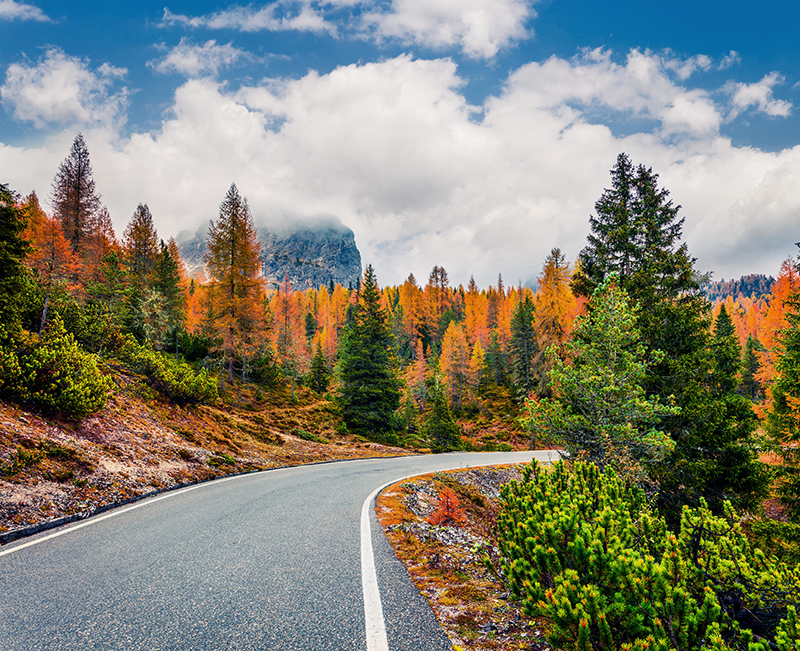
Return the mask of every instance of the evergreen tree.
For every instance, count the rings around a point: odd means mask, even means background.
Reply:
[[[679,208],[668,199],[668,191],[657,186],[658,176],[642,165],[634,168],[626,154],[621,154],[612,173],[612,188],[606,190],[595,206],[597,214],[590,219],[591,231],[588,246],[581,252],[573,282],[574,290],[585,295],[612,273],[618,273],[620,285],[641,308],[636,322],[649,355],[657,350],[663,353],[650,367],[642,385],[647,394],[660,396],[662,404],[675,404],[681,411],[665,416],[660,426],[676,442],[672,454],[654,471],[660,484],[659,505],[672,525],[678,525],[682,505],[698,506],[702,497],[718,513],[725,498],[742,508],[751,508],[763,493],[766,481],[762,466],[754,458],[751,440],[752,420],[730,393],[730,371],[712,338],[709,306],[701,293],[686,245],[680,242],[683,220],[678,216]]]
[[[534,318],[534,307],[530,295],[526,294],[525,298],[519,302],[514,311],[511,322],[510,363],[513,381],[521,398],[525,398],[536,387],[537,381],[534,369],[534,359],[539,349],[533,324]]]
[[[153,282],[158,262],[159,242],[152,215],[146,204],[139,204],[123,234],[123,246],[125,253],[125,260],[130,272],[132,284],[142,290],[151,286]]]
[[[308,382],[308,386],[314,391],[319,394],[324,393],[327,389],[330,380],[330,376],[325,357],[323,353],[321,344],[318,340],[315,354],[312,359]]]
[[[391,348],[392,342],[385,313],[381,306],[377,283],[372,265],[367,265],[358,303],[353,313],[353,324],[344,338],[340,361],[341,401],[343,418],[349,429],[377,435],[390,429],[391,416],[399,406],[399,387],[394,372]]]
[[[636,324],[636,312],[614,274],[595,290],[588,313],[576,321],[574,336],[566,345],[568,364],[558,356],[554,346],[547,353],[554,359],[551,374],[555,398],[529,399],[526,403],[527,416],[523,420],[531,431],[562,444],[568,457],[590,460],[601,468],[610,466],[630,483],[652,488],[654,484],[650,475],[653,462],[662,458],[672,449],[673,443],[656,425],[662,417],[678,410],[661,404],[657,397],[647,396],[643,384],[647,372],[646,351]]]
[[[422,430],[432,444],[434,449],[439,452],[455,449],[459,446],[461,430],[454,419],[447,400],[442,383],[438,374],[433,376],[428,385],[428,391],[430,398],[430,404],[423,417]]]
[[[591,296],[595,288],[611,273],[618,273],[623,286],[633,300],[646,307],[669,297],[674,298],[687,292],[696,292],[698,288],[693,268],[694,259],[690,258],[686,244],[680,243],[684,219],[677,216],[681,206],[673,206],[668,190],[657,187],[658,175],[641,165],[635,168],[625,153],[618,155],[616,166],[611,170],[612,188],[606,189],[595,205],[596,215],[590,217],[591,234],[587,237],[589,244],[579,255],[577,269],[573,279],[573,289],[580,295]]]
[[[762,390],[761,384],[756,377],[759,369],[759,359],[756,353],[764,350],[763,345],[755,338],[749,334],[742,353],[741,367],[742,371],[742,380],[740,386],[740,392],[751,400],[756,401],[760,399]]]
[[[260,269],[259,258],[260,245],[247,201],[240,195],[236,185],[232,184],[220,206],[219,219],[210,223],[205,261],[210,275],[209,294],[213,308],[213,330],[222,341],[222,348],[227,370],[228,381],[233,383],[233,372],[234,358],[249,348],[261,322],[260,312],[262,284],[259,274]]]
[[[18,206],[17,197],[4,184],[0,184],[0,344],[8,337],[13,336],[20,330],[22,317],[21,313],[20,296],[25,285],[26,270],[23,262],[30,249],[30,243],[22,237],[27,221],[25,212]]]
[[[790,309],[786,315],[787,325],[780,333],[778,342],[779,348],[776,366],[777,376],[771,389],[772,401],[767,420],[767,429],[779,446],[779,450],[784,462],[780,469],[778,488],[778,494],[789,511],[792,521],[800,524],[800,448],[797,443],[800,439],[800,294],[796,293],[789,300]]]
[[[55,215],[60,221],[65,235],[70,241],[75,252],[81,254],[86,241],[94,231],[97,214],[101,207],[100,198],[96,191],[89,154],[83,136],[79,133],[76,137],[67,157],[60,165],[52,186],[52,203]]]
[[[507,359],[502,347],[496,330],[492,330],[487,351],[485,356],[489,379],[499,385],[505,385],[507,380]]]
[[[164,307],[169,327],[175,329],[183,327],[185,319],[185,301],[179,272],[178,263],[173,257],[168,246],[161,240],[160,245],[160,251],[156,263],[154,289],[164,297]]]

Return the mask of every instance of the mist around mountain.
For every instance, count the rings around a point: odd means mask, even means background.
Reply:
[[[338,218],[331,215],[312,217],[256,225],[261,245],[262,276],[266,279],[268,289],[275,290],[287,277],[293,289],[303,289],[339,283],[344,287],[356,286],[362,274],[361,255],[357,247],[353,231],[341,223]],[[204,258],[208,225],[204,224],[196,232],[182,231],[176,238],[182,259],[190,276],[196,277],[204,268]]]

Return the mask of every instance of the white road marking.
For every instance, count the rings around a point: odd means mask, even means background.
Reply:
[[[370,521],[370,510],[374,499],[383,489],[398,482],[431,473],[418,471],[412,474],[397,477],[377,488],[368,496],[362,506],[360,526],[361,534],[361,546],[362,584],[364,603],[367,651],[388,651],[388,644],[381,600],[378,584],[373,551]],[[440,471],[474,467],[468,463],[464,463],[464,457],[454,461],[452,467],[443,466]],[[536,455],[532,451],[529,458],[495,464],[477,462],[477,467],[518,463],[526,463]],[[551,451],[547,451],[547,457],[546,462],[552,462]]]
[[[78,530],[105,520],[154,503],[159,501],[191,491],[204,486],[208,486],[211,482],[204,482],[181,489],[165,493],[151,499],[146,499],[124,508],[115,509],[104,515],[90,517],[79,524],[73,526],[67,525],[63,528],[53,533],[10,548],[0,552],[0,557],[10,554]],[[216,484],[241,477],[244,475],[237,475],[219,479],[214,482]]]

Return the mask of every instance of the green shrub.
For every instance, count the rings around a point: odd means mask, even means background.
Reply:
[[[188,364],[176,360],[172,357],[153,350],[140,344],[131,336],[127,334],[124,344],[117,354],[121,360],[148,377],[154,388],[174,401],[183,404],[201,402],[214,402],[219,396],[216,380],[210,377],[205,369],[195,372]]]
[[[40,338],[35,334],[21,336],[10,345],[0,349],[0,390],[23,402],[29,402],[48,411],[58,412],[70,417],[84,417],[101,409],[105,404],[114,386],[112,379],[103,376],[98,367],[96,357],[80,347],[73,336],[67,332],[60,317],[56,315],[48,324]]]
[[[534,462],[524,470],[523,481],[504,486],[498,532],[504,572],[513,595],[521,601],[526,615],[549,621],[548,639],[555,648],[579,651],[643,650],[676,651],[735,648],[745,651],[786,651],[800,649],[795,608],[800,590],[800,566],[794,570],[750,547],[728,504],[725,517],[713,516],[704,503],[697,509],[684,508],[679,536],[667,531],[664,519],[648,510],[642,491],[626,487],[609,467],[602,475],[593,464],[576,463],[572,472],[561,461],[548,473]]]
[[[221,454],[219,455],[210,457],[207,462],[210,465],[214,467],[219,467],[223,465],[236,465],[236,459],[230,455],[226,454]]]

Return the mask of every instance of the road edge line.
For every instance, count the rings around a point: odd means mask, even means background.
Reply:
[[[361,535],[361,546],[362,586],[364,605],[366,642],[367,651],[388,651],[388,642],[378,582],[372,543],[372,536],[370,520],[370,512],[373,501],[377,495],[385,486],[381,486],[373,491],[367,498],[362,506],[360,527]]]

